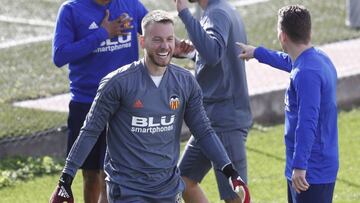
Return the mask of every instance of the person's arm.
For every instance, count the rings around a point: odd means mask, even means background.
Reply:
[[[309,159],[314,141],[318,123],[320,107],[321,97],[321,78],[316,72],[309,70],[301,70],[296,73],[293,81],[295,89],[297,93],[298,115],[298,121],[297,126],[295,132],[295,150],[293,162],[293,182],[295,187],[298,191],[302,191],[307,188],[303,186],[308,185],[305,177]]]
[[[292,68],[292,63],[291,59],[289,55],[283,52],[271,50],[261,46],[258,46],[254,51],[254,58],[255,58],[260,62],[269,65],[273,67],[287,72],[291,72]]]
[[[199,54],[206,63],[211,66],[217,64],[225,55],[229,31],[230,29],[230,20],[226,14],[222,10],[217,10],[213,11],[209,17],[208,21],[206,25],[205,29],[201,26],[200,22],[193,17],[188,8],[185,8],[179,12],[179,16],[184,24],[188,33],[189,38],[192,42]]]
[[[55,32],[54,34],[52,55],[54,64],[58,67],[61,67],[68,63],[70,63],[80,59],[88,55],[99,46],[101,42],[107,39],[109,35],[105,28],[100,27],[95,31],[91,34],[82,39],[75,41],[76,24],[74,25],[72,13],[71,8],[65,5],[60,8],[56,23]]]
[[[70,151],[68,156],[66,162],[63,172],[73,176],[75,173],[77,168],[81,166],[81,165],[96,142],[99,136],[104,129],[109,120],[110,116],[119,108],[120,104],[120,97],[121,88],[115,78],[111,78],[111,75],[115,73],[115,71],[101,80],[97,93],[97,94],[87,115],[83,126],[78,137]]]
[[[241,52],[239,55],[240,58],[245,60],[249,60],[253,58],[256,58],[260,63],[264,63],[273,67],[287,72],[291,72],[292,67],[292,63],[291,59],[288,54],[278,51],[274,51],[261,46],[257,47],[251,46],[253,45],[247,45],[240,42],[235,43],[241,48]]]
[[[57,187],[51,197],[50,202],[54,203],[66,201],[72,202],[73,198],[71,188],[72,181],[78,169],[83,163],[95,144],[99,136],[104,129],[110,117],[120,107],[121,87],[117,84],[115,80],[111,80],[110,74],[101,81],[96,97],[87,115],[83,126],[80,131],[79,135],[72,147],[66,160],[65,166],[63,170]]]

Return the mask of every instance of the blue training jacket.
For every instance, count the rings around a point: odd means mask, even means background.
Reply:
[[[109,73],[122,66],[138,60],[138,45],[137,34],[141,32],[141,21],[147,12],[146,8],[137,0],[112,0],[107,6],[102,6],[98,4],[93,0],[71,0],[63,3],[59,10],[56,25],[53,43],[53,60],[56,66],[61,67],[69,63],[70,91],[72,100],[84,103],[91,103],[95,96],[100,80]],[[120,36],[109,39],[107,31],[101,27],[101,23],[105,15],[106,8],[110,11],[110,21],[115,19],[123,13],[128,13],[133,19],[132,24],[134,28],[130,30],[129,34],[124,36]]]
[[[286,164],[285,175],[290,181],[293,168],[307,170],[306,177],[307,181],[311,184],[322,184],[335,182],[339,166],[338,147],[338,137],[337,116],[336,93],[337,74],[335,68],[328,56],[320,50],[313,47],[302,52],[293,63],[288,54],[269,50],[262,47],[255,48],[254,56],[258,61],[290,73],[290,83],[285,95],[285,134],[286,156]]]

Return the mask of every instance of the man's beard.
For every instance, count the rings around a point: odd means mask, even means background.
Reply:
[[[164,67],[168,65],[169,63],[170,65],[171,59],[173,57],[169,56],[171,57],[166,61],[164,62],[159,60],[159,61],[157,60],[155,55],[154,53],[152,54],[148,54],[150,53],[147,54],[149,59],[150,59],[151,63],[152,63],[160,67]]]

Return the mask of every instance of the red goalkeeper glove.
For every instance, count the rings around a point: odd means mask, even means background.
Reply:
[[[71,186],[73,179],[73,177],[65,173],[63,173],[59,180],[58,186],[55,189],[53,193],[49,202],[50,203],[64,203],[62,202],[73,203],[74,201],[73,195],[72,193]]]
[[[242,203],[250,203],[250,193],[248,188],[246,184],[241,178],[238,173],[233,167],[231,163],[224,167],[222,171],[228,179],[229,181],[229,183],[234,192],[238,194],[238,196],[242,199]]]

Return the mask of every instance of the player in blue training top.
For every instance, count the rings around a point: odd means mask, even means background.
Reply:
[[[58,186],[53,194],[50,202],[73,201],[71,185],[74,176],[99,137],[102,130],[108,123],[107,144],[107,150],[105,160],[105,167],[108,196],[109,202],[123,203],[132,202],[150,202],[173,203],[180,197],[184,187],[177,164],[179,158],[181,125],[184,120],[196,138],[199,145],[207,156],[213,161],[217,169],[223,171],[224,175],[231,180],[230,183],[235,190],[245,186],[237,173],[233,168],[224,148],[211,127],[202,104],[202,95],[201,90],[192,74],[186,70],[170,63],[175,47],[174,23],[169,13],[157,10],[148,13],[141,22],[144,35],[140,37],[140,43],[144,51],[144,59],[122,67],[103,78],[101,82],[95,99],[87,116],[79,136],[69,154]]]
[[[56,66],[61,67],[69,63],[69,73],[71,100],[69,106],[68,127],[69,131],[68,135],[67,154],[77,137],[92,103],[99,85],[100,80],[109,73],[122,66],[138,60],[138,45],[137,34],[141,32],[141,21],[147,12],[146,8],[137,0],[72,0],[64,2],[59,10],[55,31],[53,43],[53,60]],[[103,167],[106,148],[105,134],[104,130],[95,146],[82,166],[84,183],[84,199],[85,203],[98,202],[106,202],[106,194]]]
[[[267,64],[279,69],[290,73],[290,83],[285,96],[285,133],[286,155],[286,165],[285,174],[288,180],[288,203],[331,203],[336,179],[339,166],[336,91],[337,76],[336,69],[327,55],[319,49],[313,47],[311,43],[311,19],[309,11],[304,6],[294,5],[284,7],[279,10],[278,23],[278,35],[281,46],[286,53],[269,50],[263,47],[255,47],[238,43],[244,52],[240,56],[241,58],[248,59],[255,57],[259,62]]]

